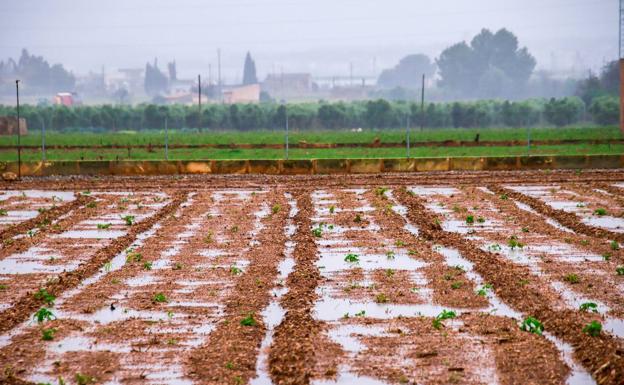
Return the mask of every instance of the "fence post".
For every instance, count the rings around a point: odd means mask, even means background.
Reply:
[[[408,113],[406,117],[406,149],[407,159],[411,158],[410,157],[410,114]]]
[[[289,158],[289,128],[288,115],[286,105],[285,107],[285,111],[286,123],[285,121],[286,127],[285,146],[285,159],[288,160]]]
[[[165,117],[165,157],[167,161],[169,160],[168,151],[168,119],[169,118]]]
[[[42,132],[41,136],[42,144],[42,161],[46,162],[46,157],[45,138],[45,119],[43,118],[41,118]]]

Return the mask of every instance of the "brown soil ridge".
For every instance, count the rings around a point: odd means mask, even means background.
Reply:
[[[543,291],[544,284],[533,284],[528,278],[534,278],[526,268],[500,257],[493,253],[481,250],[474,242],[463,238],[459,235],[442,230],[438,217],[426,209],[421,198],[412,195],[403,189],[398,189],[396,195],[400,202],[408,207],[408,218],[418,226],[422,237],[458,249],[461,254],[473,262],[476,270],[486,281],[494,285],[496,294],[503,300],[521,312],[538,318],[543,324],[545,330],[566,341],[574,347],[575,356],[601,385],[620,384],[624,374],[624,349],[617,339],[603,332],[599,337],[591,337],[581,331],[588,322],[578,311],[555,311]]]
[[[0,250],[0,260],[13,254],[23,252],[29,248],[37,245],[43,241],[51,234],[59,234],[80,221],[92,216],[97,212],[93,209],[83,210],[79,211],[80,208],[86,208],[89,203],[96,200],[92,197],[80,195],[77,199],[64,205],[58,207],[71,206],[66,209],[65,208],[59,213],[54,213],[54,219],[47,217],[26,230],[20,231],[15,235],[21,234],[37,226],[38,231],[31,237],[30,236],[12,240],[11,242],[5,242],[3,246]],[[53,224],[52,223],[56,221],[62,216],[73,211],[72,215]],[[47,211],[39,215],[47,214]],[[3,238],[5,241],[11,238]]]
[[[34,228],[39,228],[39,232],[45,232],[49,230],[51,223],[57,220],[58,218],[79,207],[85,205],[94,200],[94,198],[80,194],[72,201],[59,206],[55,206],[39,213],[36,217],[30,219],[13,225],[1,231],[0,232],[0,239],[5,241],[17,235],[25,233]]]
[[[261,343],[266,331],[260,312],[270,303],[270,291],[278,274],[278,264],[284,256],[286,237],[284,230],[289,207],[282,192],[273,190],[267,199],[272,205],[279,204],[282,209],[265,220],[265,227],[258,236],[259,245],[245,253],[250,262],[243,275],[238,278],[232,292],[225,302],[224,318],[211,333],[206,344],[191,353],[186,366],[190,369],[189,377],[206,384],[247,383],[255,376],[256,363]],[[251,315],[254,325],[242,325],[242,321]]]
[[[553,208],[540,200],[501,186],[497,184],[487,186],[489,189],[499,195],[505,195],[511,198],[526,204],[541,214],[554,219],[561,224],[578,233],[593,237],[600,238],[607,240],[615,240],[619,242],[624,242],[624,233],[617,233],[601,228],[585,224],[580,219],[576,214]]]
[[[317,297],[315,290],[321,278],[320,273],[315,263],[317,257],[315,240],[311,230],[312,226],[311,218],[314,212],[309,190],[296,197],[299,211],[295,217],[295,223],[299,227],[294,237],[296,244],[293,256],[295,260],[294,269],[288,277],[287,282],[288,291],[282,299],[282,305],[286,312],[285,317],[275,330],[273,343],[270,348],[268,363],[271,378],[275,384],[309,384],[316,364],[315,353],[315,345],[320,338],[321,328],[320,323],[312,318],[312,311]]]
[[[86,278],[93,275],[106,263],[133,243],[138,235],[148,230],[157,222],[174,212],[187,198],[187,193],[176,193],[169,203],[152,216],[130,227],[127,234],[114,240],[108,245],[100,249],[86,262],[80,265],[74,270],[60,274],[54,281],[48,283],[41,288],[57,297],[64,292],[76,287]],[[6,332],[26,320],[40,307],[45,305],[45,300],[37,299],[32,295],[25,295],[16,301],[13,306],[0,313],[0,333]]]

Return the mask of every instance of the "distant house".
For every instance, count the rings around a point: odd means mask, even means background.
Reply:
[[[308,73],[283,73],[281,74],[269,74],[262,84],[262,91],[266,92],[272,96],[276,96],[280,97],[283,96],[308,94],[313,88],[312,76]]]
[[[224,104],[247,103],[258,103],[260,99],[260,84],[252,84],[243,86],[231,87],[224,88],[222,92],[223,100]]]
[[[62,105],[70,107],[74,105],[79,104],[76,93],[62,92],[55,94],[54,100],[54,104],[58,105]]]
[[[0,135],[17,135],[17,117],[0,117]],[[26,118],[20,118],[20,135],[27,135],[28,132],[27,127]]]

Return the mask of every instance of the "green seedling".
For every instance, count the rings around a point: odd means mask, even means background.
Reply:
[[[312,232],[314,236],[318,238],[322,237],[322,230],[321,226],[318,227],[313,229]]]
[[[166,296],[162,293],[158,293],[153,296],[152,301],[158,303],[164,303],[168,302],[168,300]]]
[[[366,312],[364,311],[366,310],[362,310],[358,312],[353,316],[358,317],[365,317]]]
[[[598,216],[602,216],[607,215],[607,210],[603,208],[597,208],[594,212],[594,214]]]
[[[135,222],[135,216],[129,215],[125,215],[127,216],[123,216],[122,218],[127,226],[132,226]]]
[[[57,330],[54,328],[50,328],[46,329],[42,329],[42,340],[46,341],[50,341],[54,339],[54,334],[55,334]]]
[[[110,262],[106,262],[104,265],[104,269],[106,272],[110,272],[112,269],[112,263]]]
[[[0,209],[0,216],[8,216],[8,211],[5,209]]]
[[[28,237],[32,238],[36,234],[36,230],[28,230],[27,233]]]
[[[455,205],[452,208],[453,212],[458,213],[461,211],[459,206]]]
[[[50,321],[56,318],[52,312],[48,309],[46,308],[42,308],[35,313],[33,318],[37,320],[38,323],[41,323],[45,321]]]
[[[451,311],[444,310],[433,319],[432,324],[434,328],[439,330],[443,326],[442,321],[448,319],[452,319],[456,317],[456,313],[453,311]]]
[[[166,313],[168,318],[171,319],[174,317],[174,313],[171,311],[167,311],[167,313]]]
[[[183,267],[182,263],[178,262],[177,262],[173,265],[172,270],[182,270],[183,268]]]
[[[592,302],[585,302],[587,303],[582,303],[579,308],[580,311],[585,312],[592,312],[596,313],[598,312],[597,308],[597,304]]]
[[[41,207],[37,209],[38,213],[42,214],[46,212],[48,210],[45,208]]]
[[[48,306],[53,306],[54,304],[55,296],[49,293],[48,293],[46,289],[39,289],[34,295],[35,299],[39,300],[43,300]]]
[[[386,303],[388,302],[388,298],[384,293],[380,293],[376,295],[375,300],[376,303]]]
[[[500,194],[500,199],[503,200],[508,200],[508,195],[506,194],[502,194],[501,196]]]
[[[522,232],[527,233],[529,232],[529,228],[525,227],[524,226],[521,230]]]
[[[174,338],[171,338],[167,340],[167,344],[170,345],[177,345],[178,341],[178,340]]]
[[[473,215],[468,215],[466,218],[466,223],[469,224],[474,224],[475,220]]]
[[[102,224],[97,224],[97,229],[103,229],[101,230],[108,229],[111,227],[111,223],[100,223]]]
[[[502,249],[502,247],[498,244],[493,244],[489,246],[488,245],[488,250],[491,251],[501,251]]]
[[[405,243],[401,240],[396,240],[395,242],[395,246],[400,247],[406,246],[405,245]]]
[[[409,250],[408,253],[408,255],[412,256],[414,255],[418,255],[418,252],[415,250]]]
[[[87,196],[91,195],[91,191],[90,190],[86,190],[84,191],[80,194]]]
[[[576,207],[579,208],[584,208],[585,206],[585,204],[581,202],[580,202],[576,204]]]
[[[146,270],[151,270],[152,268],[152,263],[153,262],[148,261],[144,262],[143,267]]]
[[[75,376],[75,380],[78,385],[86,385],[97,382],[95,381],[97,380],[93,377],[88,375],[84,375],[78,372]]]
[[[415,294],[419,292],[420,289],[416,287],[412,287],[411,289],[410,287],[410,292]]]
[[[335,211],[335,206],[333,205],[332,204],[329,208],[329,211],[332,215]]]
[[[389,278],[394,276],[395,275],[395,271],[392,269],[386,269],[385,273],[386,277],[388,277]]]
[[[463,282],[459,281],[458,281],[451,283],[451,288],[455,290],[459,289],[463,286]]]
[[[237,225],[235,225],[231,227],[230,231],[233,233],[238,233],[239,229]]]
[[[236,266],[231,266],[230,269],[230,273],[233,275],[240,275],[242,272],[242,270]]]
[[[89,208],[96,208],[97,206],[97,202],[93,201],[90,201],[92,202],[87,203],[86,207]]]
[[[129,250],[126,255],[126,263],[140,262],[142,259],[142,254],[134,251],[133,250]]]
[[[279,204],[276,204],[272,206],[272,212],[273,214],[277,214],[280,211],[281,207]]]
[[[610,244],[611,250],[616,251],[620,249],[619,243],[616,241],[611,241]]]
[[[376,195],[381,197],[385,197],[385,193],[390,190],[389,189],[385,187],[378,187],[377,189],[376,187],[375,193]]]
[[[386,252],[386,255],[387,259],[391,260],[395,259],[395,252],[393,251],[390,251]]]
[[[257,324],[256,320],[254,318],[253,313],[250,313],[244,318],[240,321],[240,324],[243,326],[256,326]]]
[[[208,232],[206,236],[204,237],[203,241],[206,243],[212,243],[213,239],[213,234],[212,232]]]
[[[582,331],[587,334],[593,337],[595,337],[599,336],[602,330],[602,324],[596,321],[592,321],[583,328]]]
[[[603,259],[603,260],[608,261],[611,259],[611,253],[606,253],[602,255]]]
[[[520,326],[520,329],[524,331],[530,332],[541,336],[544,329],[543,324],[537,319],[533,317],[529,316],[524,320]]]
[[[624,266],[618,266],[616,269],[616,274],[619,276],[624,276]]]
[[[9,287],[5,284],[0,284],[0,291],[3,291],[7,289]]]
[[[225,366],[226,368],[231,370],[235,369],[235,367],[233,363],[229,361],[228,361]]]
[[[585,246],[589,245],[589,240],[585,239],[584,239],[580,241],[581,245]]]
[[[509,238],[508,242],[508,246],[513,250],[516,248],[523,248],[524,246],[524,244],[520,242],[519,241],[517,236],[513,235]]]
[[[481,217],[480,215],[477,219],[477,222],[483,224],[481,223],[485,223],[485,218]]]
[[[362,221],[360,214],[356,214],[355,219],[354,217],[354,222],[357,223],[361,223]]]
[[[577,274],[569,274],[564,277],[564,281],[565,281],[572,284],[576,284],[580,282],[580,279]]]
[[[344,257],[344,261],[351,263],[358,263],[359,261],[359,256],[356,254],[347,254],[345,258]]]

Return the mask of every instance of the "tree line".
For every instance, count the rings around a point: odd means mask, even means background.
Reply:
[[[330,103],[323,102],[281,105],[274,103],[224,105],[220,104],[203,105],[200,113],[197,105],[163,105],[143,104],[134,106],[118,105],[78,106],[70,108],[63,106],[41,106],[25,105],[21,107],[21,115],[27,119],[29,128],[40,129],[44,124],[47,130],[100,132],[104,131],[164,129],[166,120],[170,129],[257,130],[261,129],[280,130],[284,128],[287,116],[291,129],[348,129],[352,128],[383,129],[405,127],[408,121],[413,128],[422,125],[427,128],[521,127],[540,126],[562,126],[591,123],[599,125],[617,124],[619,117],[619,102],[616,97],[604,95],[594,99],[588,107],[580,97],[573,97],[516,101],[489,100],[445,103],[426,103],[422,114],[420,104],[415,102],[379,100]],[[0,106],[0,116],[14,116],[16,112],[14,106]]]

